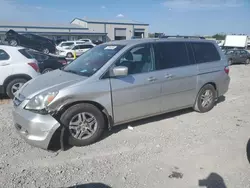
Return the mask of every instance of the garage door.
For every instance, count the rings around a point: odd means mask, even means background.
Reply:
[[[115,40],[125,40],[126,38],[126,29],[118,28],[116,28],[115,31]]]

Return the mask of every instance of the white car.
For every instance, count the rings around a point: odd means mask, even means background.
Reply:
[[[37,61],[26,52],[25,48],[21,47],[15,47],[4,45],[0,45],[0,94],[4,94],[7,93],[7,94],[10,98],[14,98],[15,93],[24,85],[24,83],[33,78],[37,77],[40,73],[39,74],[39,69]]]
[[[92,43],[92,40],[88,39],[79,39],[79,41],[82,41]]]
[[[74,45],[73,45],[69,47],[62,50],[60,50],[58,55],[61,56],[68,58],[73,58],[75,52],[76,56],[80,56],[81,55],[87,51],[95,46],[95,44],[89,43],[84,43],[86,44]]]
[[[64,41],[62,42],[57,46],[56,47],[57,50],[59,51],[69,47],[70,46],[74,45],[83,44],[86,42],[84,41]]]

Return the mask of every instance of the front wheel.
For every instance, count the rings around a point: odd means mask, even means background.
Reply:
[[[232,65],[233,61],[232,63],[232,59],[231,58],[228,62],[229,65]]]
[[[49,49],[47,48],[45,48],[42,50],[44,54],[49,54]]]
[[[27,80],[22,78],[19,78],[15,79],[11,81],[7,84],[6,91],[7,95],[12,99],[13,99],[16,93],[27,81]]]
[[[89,145],[97,141],[101,136],[104,130],[105,126],[105,121],[103,113],[96,107],[95,106],[91,104],[84,103],[82,104],[78,104],[71,107],[64,112],[61,117],[61,121],[63,125],[67,128],[68,132],[68,142],[70,145],[77,146],[84,146]]]
[[[215,106],[216,92],[215,88],[211,84],[207,84],[202,88],[198,94],[195,104],[194,109],[195,110],[201,113],[204,113],[209,111]]]
[[[68,53],[67,53],[66,57],[69,58],[73,58],[73,54],[70,52]]]
[[[9,44],[12,46],[17,46],[18,44],[17,40],[13,39],[11,40],[10,40]]]

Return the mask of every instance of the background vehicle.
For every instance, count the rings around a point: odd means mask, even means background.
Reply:
[[[225,54],[227,57],[230,65],[236,63],[241,63],[250,64],[250,53],[246,50],[227,50],[226,49]]]
[[[27,53],[24,48],[20,47],[13,47],[4,45],[0,45],[0,93],[4,94],[5,92],[11,98],[13,98],[16,92],[21,88],[24,83],[33,78],[39,75],[39,69],[37,63],[37,61],[33,58],[27,58],[26,55]]]
[[[56,39],[55,42],[56,45],[58,45],[62,42],[68,41],[65,39]]]
[[[82,41],[92,43],[92,40],[88,39],[79,39],[79,41]]]
[[[21,46],[29,48],[40,51],[46,54],[53,53],[55,53],[55,45],[54,41],[47,38],[43,37],[33,34],[28,33],[24,34],[19,34],[13,30],[9,30],[6,34],[6,38],[5,40],[12,46]]]
[[[60,51],[64,50],[64,49],[69,47],[73,45],[85,44],[84,43],[86,42],[82,41],[66,41],[62,42],[58,45],[56,47],[57,50]]]
[[[67,132],[65,136],[70,144],[76,146],[83,146],[95,142],[99,139],[106,128],[147,117],[180,109],[192,107],[197,111],[203,113],[210,111],[214,106],[217,98],[223,95],[227,92],[230,80],[227,59],[215,42],[201,39],[196,40],[184,39],[158,39],[114,41],[97,46],[85,53],[61,70],[57,70],[39,77],[35,80],[28,83],[25,88],[21,89],[14,101],[15,109],[13,113],[14,121],[18,124],[16,128],[23,138],[30,144],[47,149],[54,133],[61,128]],[[41,127],[46,127],[46,134],[41,133]],[[29,137],[22,133],[25,131],[29,132]],[[19,95],[24,96],[21,101]]]
[[[59,51],[59,55],[65,57],[69,58],[73,58],[74,55],[73,55],[75,52],[77,57],[81,55],[87,51],[95,46],[95,45],[91,43],[87,43],[86,41],[86,43],[78,45],[73,45],[64,49],[64,50]]]
[[[38,62],[39,69],[42,74],[55,70],[61,68],[67,64],[67,62],[65,58],[64,57],[60,57],[53,55],[44,54],[33,50],[26,50],[27,52],[26,57],[30,59],[35,58]]]

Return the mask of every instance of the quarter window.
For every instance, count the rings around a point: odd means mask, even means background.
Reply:
[[[0,61],[3,60],[8,60],[10,57],[5,51],[0,49]]]
[[[150,45],[141,45],[136,47],[135,47],[130,50],[124,54],[116,64],[116,66],[124,66],[128,67],[128,74],[135,74],[149,72],[154,70],[154,65],[152,56],[151,52],[151,48]]]
[[[208,62],[219,61],[221,59],[219,54],[216,48],[212,43],[207,43],[202,42],[198,43],[192,43],[193,51],[194,49],[195,58],[197,63],[203,63]]]
[[[157,70],[172,68],[190,65],[191,64],[188,57],[187,50],[185,43],[181,42],[161,42],[155,44],[155,54],[156,66]]]

